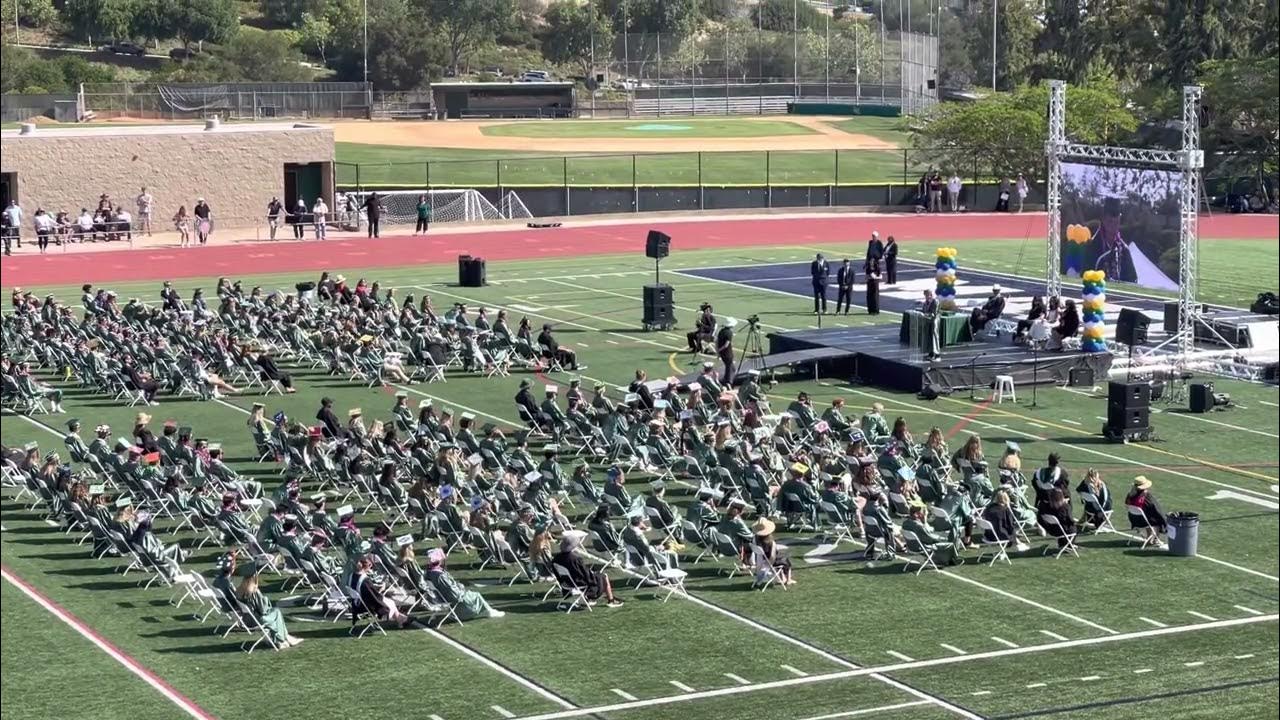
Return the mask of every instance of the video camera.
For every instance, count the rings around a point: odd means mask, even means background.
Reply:
[[[747,323],[750,328],[757,328],[760,321],[760,317],[756,314],[752,314],[745,319]]]

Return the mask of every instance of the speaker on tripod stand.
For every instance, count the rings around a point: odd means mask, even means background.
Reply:
[[[655,260],[655,283],[643,287],[643,301],[644,313],[642,324],[644,330],[661,329],[665,330],[675,327],[673,289],[671,285],[660,283],[660,261],[669,255],[670,243],[670,236],[657,230],[650,230],[646,240],[646,256]]]

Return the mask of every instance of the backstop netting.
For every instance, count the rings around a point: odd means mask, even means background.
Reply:
[[[434,189],[430,190],[409,190],[383,191],[378,193],[383,207],[382,222],[389,224],[414,223],[417,218],[417,210],[420,200],[425,198],[431,208],[431,222],[436,223],[467,222],[507,219],[523,219],[533,217],[521,199],[513,192],[505,193],[496,206],[476,189]],[[370,193],[355,193],[357,206],[362,208]]]

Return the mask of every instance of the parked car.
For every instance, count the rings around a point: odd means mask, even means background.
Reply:
[[[146,54],[145,48],[135,43],[127,41],[117,41],[112,43],[98,47],[99,51],[114,54],[141,56]]]
[[[524,72],[520,79],[523,82],[551,82],[552,80],[549,72],[540,70],[531,70]]]
[[[168,55],[171,60],[180,62],[193,59],[199,54],[198,50],[192,48],[176,47],[169,51]]]

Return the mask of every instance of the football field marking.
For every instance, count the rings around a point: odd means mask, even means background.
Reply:
[[[992,640],[1000,644],[1010,648],[1018,648],[1021,647],[1017,644],[1002,638],[995,636],[991,636]]]
[[[514,718],[517,716],[515,714],[499,705],[492,705],[491,709],[504,718]]]
[[[1205,613],[1187,610],[1188,614],[1201,619],[1212,622],[1218,619]]]
[[[900,652],[889,650],[885,653],[905,662],[910,662],[915,659]]]
[[[929,704],[929,702],[924,700],[917,700],[889,705],[835,713],[803,718],[800,720],[836,720],[842,718],[846,718],[873,714],[883,712],[908,708]]]
[[[974,662],[982,660],[1043,653],[1074,648],[1109,644],[1209,630],[1277,622],[1280,618],[1280,614],[1250,617],[1100,636],[1047,644],[1029,646],[870,667],[866,667],[767,682],[744,686],[734,686],[665,697],[526,716],[519,720],[555,720],[676,704],[709,698],[733,696],[748,693],[863,677],[883,676],[887,673]],[[1139,669],[1135,673],[1150,672],[1150,669]]]
[[[688,685],[680,682],[672,680],[668,682],[675,687],[683,692],[688,693],[695,692],[695,689]]]
[[[632,701],[637,700],[637,697],[620,689],[616,688],[612,688],[611,691],[623,699],[628,701]]]
[[[957,655],[965,655],[968,653],[966,651],[955,646],[950,644],[940,643],[939,646]]]
[[[1164,628],[1169,626],[1165,623],[1151,619],[1146,617],[1140,616],[1138,619],[1151,625],[1158,628]]]
[[[6,567],[0,566],[0,573],[5,581],[17,589],[42,608],[90,642],[117,663],[158,692],[167,700],[189,716],[198,720],[214,720],[213,716],[209,714],[143,665],[124,653],[76,617],[52,601],[12,572]]]
[[[1234,605],[1235,608],[1247,613],[1251,615],[1259,616],[1264,614],[1262,612],[1246,606],[1240,605]]]
[[[784,664],[779,667],[799,677],[808,677],[809,673],[806,672],[789,665]]]
[[[1059,634],[1046,630],[1041,629],[1039,632],[1055,640],[1060,641],[1066,641],[1070,639]]]
[[[731,673],[723,673],[724,676],[728,678],[741,685],[747,685],[752,684],[748,680],[738,675]]]

